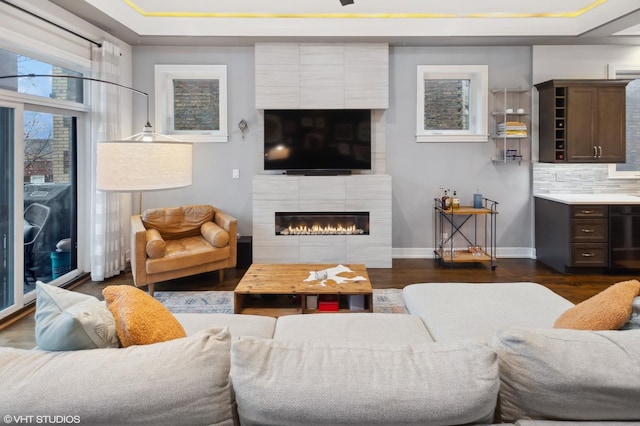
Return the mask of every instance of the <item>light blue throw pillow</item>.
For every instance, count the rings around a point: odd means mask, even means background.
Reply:
[[[632,313],[629,320],[625,324],[621,329],[623,330],[640,329],[640,296],[635,297],[632,303]]]
[[[35,337],[39,349],[51,351],[62,351],[88,349],[120,347],[117,336],[114,317],[105,304],[93,296],[67,290],[37,281],[36,291]]]

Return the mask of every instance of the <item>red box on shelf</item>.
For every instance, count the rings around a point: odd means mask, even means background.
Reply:
[[[339,302],[337,296],[321,295],[318,301],[318,310],[322,312],[335,312],[339,310]]]

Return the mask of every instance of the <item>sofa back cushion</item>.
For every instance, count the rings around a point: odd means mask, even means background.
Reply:
[[[179,239],[181,238],[200,235],[200,228],[204,223],[212,221],[216,210],[211,205],[192,205],[183,207],[152,209],[144,211],[142,215],[142,221],[146,229],[154,228],[158,230],[163,238],[168,239]]]
[[[476,342],[432,343],[416,345],[379,345],[282,341],[253,338],[246,338],[232,343],[231,374],[240,419],[244,425],[319,425],[362,424],[445,425],[492,422],[499,384],[496,355],[486,346]]]
[[[519,419],[549,419],[579,421],[616,421],[640,420],[640,330],[620,331],[591,331],[560,329],[535,329],[513,328],[497,332],[491,345],[498,355],[501,384],[500,393],[500,413],[503,421],[515,421]]]
[[[151,424],[156,425],[191,425],[200,424],[233,425],[233,399],[228,378],[229,368],[230,335],[227,329],[210,329],[186,338],[150,345],[118,349],[101,349],[66,352],[49,352],[0,347],[0,413],[9,416],[22,416],[30,414],[61,414],[78,417],[70,422],[95,425]]]

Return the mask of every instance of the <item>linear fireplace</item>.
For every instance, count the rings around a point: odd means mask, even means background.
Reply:
[[[284,236],[291,235],[369,235],[369,212],[275,212],[275,234]]]

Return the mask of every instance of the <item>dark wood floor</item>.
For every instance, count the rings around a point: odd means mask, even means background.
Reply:
[[[443,282],[475,282],[480,283],[503,282],[538,282],[574,303],[578,303],[596,294],[616,282],[631,279],[639,279],[637,274],[576,273],[572,274],[561,274],[534,260],[526,259],[500,259],[497,268],[492,271],[486,264],[457,265],[453,267],[442,266],[434,260],[424,259],[395,259],[392,268],[372,268],[368,271],[373,288],[401,288],[414,283]],[[157,284],[156,291],[188,290],[233,290],[246,271],[241,269],[228,269],[223,283],[218,283],[218,273],[214,272]],[[29,349],[35,347],[34,328],[34,315],[32,311],[22,318],[9,324],[5,321],[4,325],[0,324],[0,346],[8,346]],[[74,291],[93,295],[102,300],[102,289],[108,285],[133,285],[131,274],[126,273],[101,282],[85,281],[74,287]]]

